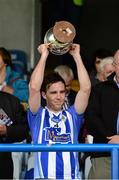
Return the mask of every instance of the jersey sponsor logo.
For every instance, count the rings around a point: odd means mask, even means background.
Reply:
[[[63,133],[62,135],[61,130],[61,128],[59,127],[47,127],[43,130],[45,130],[45,141],[49,141],[47,142],[51,141],[55,143],[67,143],[71,142],[71,137],[70,133]]]

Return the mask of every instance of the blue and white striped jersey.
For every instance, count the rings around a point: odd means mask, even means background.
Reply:
[[[46,108],[40,108],[36,114],[32,114],[32,113],[29,108],[28,111],[28,119],[32,137],[33,143],[46,144],[77,144],[78,142],[78,135],[81,125],[83,121],[83,114],[77,114],[73,106],[72,105],[69,109],[61,111],[57,116],[55,115]],[[40,152],[36,153],[35,163],[34,174],[34,178],[40,178],[49,179],[47,178],[56,179],[80,179],[79,167],[78,158],[78,153],[76,152]]]

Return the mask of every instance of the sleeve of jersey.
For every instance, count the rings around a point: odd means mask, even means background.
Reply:
[[[40,125],[41,121],[40,122],[41,118],[42,110],[44,109],[40,108],[39,109],[36,113],[32,113],[30,110],[30,108],[28,108],[27,113],[28,124],[29,124],[31,136],[34,143],[37,143],[37,141],[39,130]]]
[[[81,127],[84,122],[84,113],[78,114],[75,109],[74,106],[70,106],[70,109],[69,107],[68,111],[72,116],[74,127],[76,129],[77,129],[78,133]]]

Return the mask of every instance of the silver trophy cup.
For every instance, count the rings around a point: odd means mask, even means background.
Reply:
[[[70,23],[66,21],[58,21],[60,22],[56,22],[54,27],[50,28],[46,33],[44,39],[44,43],[50,44],[49,45],[49,51],[54,54],[57,55],[62,55],[68,52],[73,42],[73,40],[75,36],[76,32],[74,26]]]

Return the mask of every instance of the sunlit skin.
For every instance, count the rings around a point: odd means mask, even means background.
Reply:
[[[64,103],[66,91],[64,83],[60,82],[55,83],[51,84],[52,85],[48,88],[46,93],[42,92],[43,97],[46,99],[48,109],[55,112],[59,112],[61,110]]]

